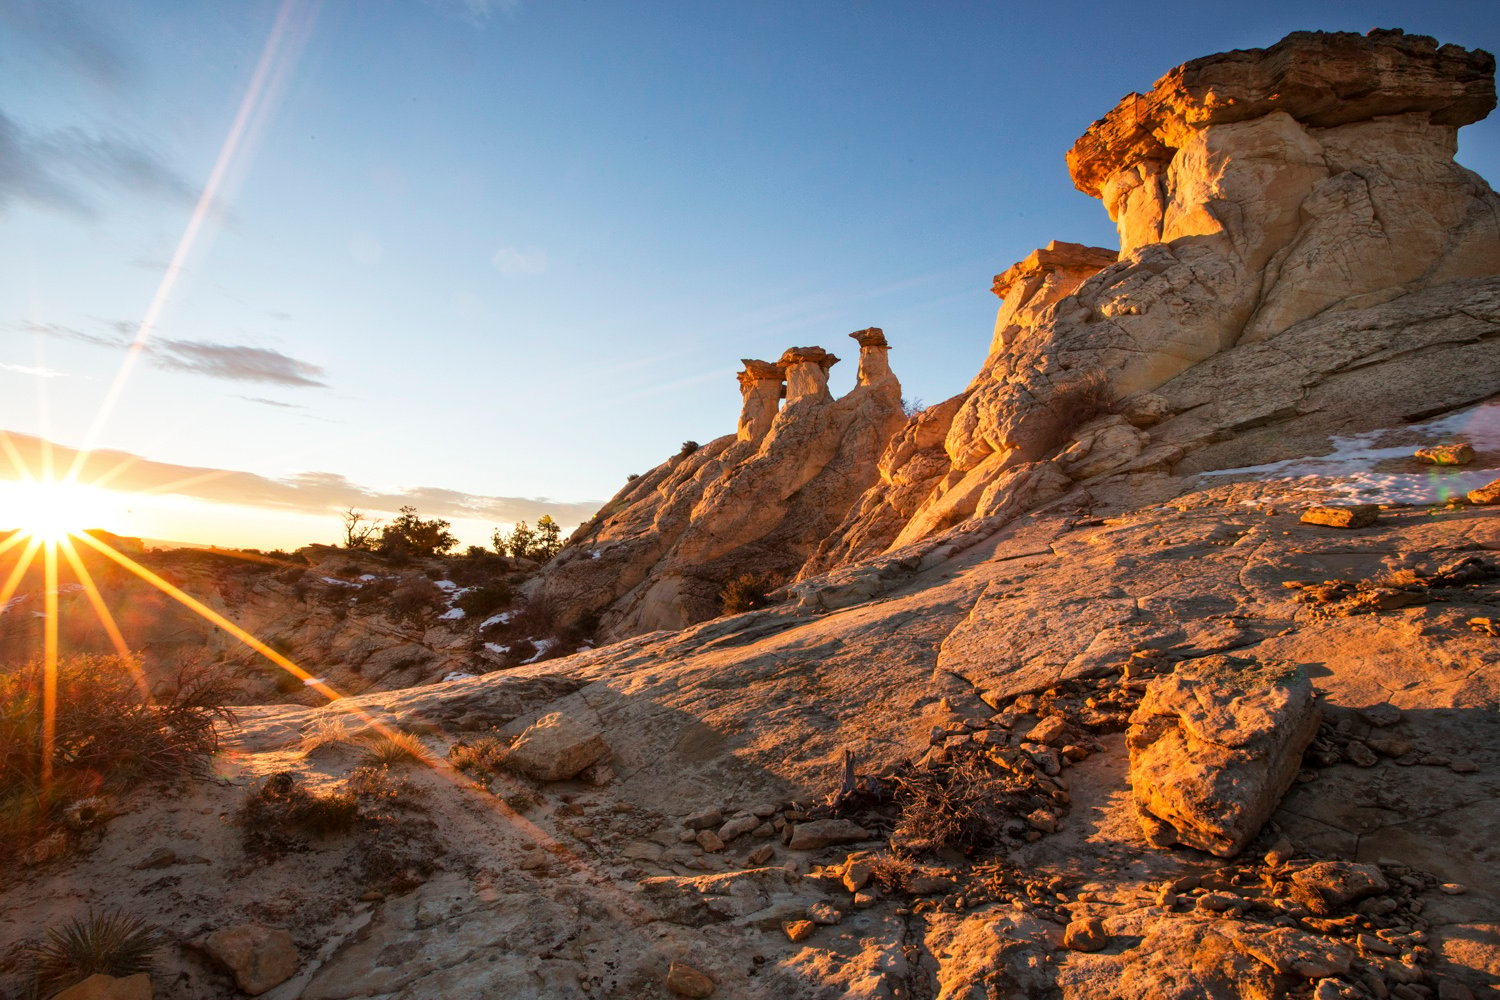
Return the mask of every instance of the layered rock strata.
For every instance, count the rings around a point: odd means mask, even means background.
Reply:
[[[880,460],[880,480],[804,571],[804,577],[930,537],[960,524],[1001,521],[1088,480],[1146,471],[1198,471],[1275,461],[1403,416],[1438,412],[1484,398],[1499,384],[1500,200],[1483,179],[1453,161],[1457,130],[1495,107],[1494,56],[1394,30],[1367,34],[1299,32],[1266,49],[1235,51],[1192,61],[1163,76],[1148,95],[1131,94],[1080,138],[1067,157],[1076,186],[1101,200],[1120,229],[1120,252],[1053,242],[995,278],[1003,299],[988,359],[966,391],[909,421]]]
[[[721,590],[728,581],[747,575],[760,587],[774,586],[795,574],[824,538],[832,534],[859,496],[877,480],[876,461],[903,420],[900,384],[888,363],[889,345],[880,329],[872,328],[851,334],[860,347],[858,384],[837,400],[828,389],[828,372],[840,359],[820,347],[791,347],[775,362],[746,359],[739,379],[743,400],[737,431],[673,458],[631,482],[572,537],[567,548],[546,568],[535,592],[576,621],[598,616],[601,637],[616,638],[661,628],[677,628],[721,613]]]

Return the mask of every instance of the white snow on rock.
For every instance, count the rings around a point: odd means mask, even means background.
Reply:
[[[334,577],[325,576],[320,579],[327,584],[352,588],[359,588],[363,585],[361,583],[339,579]]]
[[[501,645],[487,642],[484,645],[487,650],[493,653],[500,655],[508,654],[510,650],[510,646],[506,645]]]
[[[478,675],[461,671],[455,671],[447,674],[442,678],[443,682],[453,681],[473,678]]]
[[[503,612],[492,616],[481,623],[480,628],[487,628],[497,624],[503,624],[508,623],[511,617],[511,612]]]
[[[458,590],[458,584],[453,581],[447,580],[437,580],[432,583],[437,588],[446,592],[452,592]]]
[[[1204,472],[1203,477],[1254,476],[1260,480],[1281,482],[1296,490],[1360,502],[1422,505],[1441,503],[1452,497],[1461,496],[1500,477],[1500,469],[1493,460],[1462,467],[1425,466],[1415,471],[1384,471],[1373,468],[1379,463],[1400,459],[1411,459],[1417,445],[1382,446],[1378,443],[1394,431],[1378,430],[1354,435],[1332,437],[1333,450],[1327,454],[1285,460],[1261,465]],[[1467,442],[1484,457],[1500,452],[1500,403],[1485,403],[1400,429],[1421,435],[1424,444]]]
[[[535,655],[521,662],[524,664],[529,664],[537,662],[545,655],[558,645],[558,641],[550,638],[545,638],[532,641],[536,649]]]
[[[440,616],[438,620],[458,620],[466,617],[466,612],[461,608],[455,607],[450,609]]]
[[[361,575],[358,579],[365,582],[371,582],[380,579],[374,574],[367,573]]]

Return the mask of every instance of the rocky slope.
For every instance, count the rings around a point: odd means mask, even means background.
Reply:
[[[1109,264],[1107,251],[1055,243],[996,279],[1006,299],[991,356],[966,393],[901,424],[898,390],[871,353],[871,379],[842,401],[821,396],[824,353],[798,349],[783,368],[747,363],[741,429],[632,483],[548,570],[540,595],[587,602],[618,635],[700,616],[730,570],[796,571],[838,503],[844,529],[775,606],[469,679],[341,699],[325,707],[247,707],[212,780],[112,803],[67,834],[72,853],[35,856],[0,892],[0,990],[24,987],[19,945],[89,905],[133,911],[170,933],[152,981],[157,997],[420,998],[436,996],[833,998],[1446,998],[1500,996],[1500,853],[1493,843],[1500,763],[1500,509],[1480,487],[1500,478],[1500,303],[1489,188],[1451,163],[1451,130],[1494,105],[1489,57],[1386,31],[1369,36],[1296,35],[1274,47],[1191,62],[1093,127],[1071,163],[1081,184],[1114,185],[1113,212],[1156,237]],[[329,792],[359,803],[347,827],[298,825],[277,809]],[[418,736],[426,757],[365,768],[378,734]],[[1399,192],[1447,205],[1446,228],[1399,209]],[[1422,446],[1465,443],[1467,465],[1415,459]],[[1317,211],[1359,188],[1380,211]],[[1420,268],[1389,247],[1428,246]],[[1121,404],[1084,378],[1102,369]],[[1333,279],[1306,277],[1344,254]]]
[[[844,517],[853,502],[875,482],[875,461],[903,419],[900,386],[888,363],[889,345],[879,328],[852,333],[860,348],[856,388],[837,400],[828,391],[827,372],[840,359],[819,347],[788,349],[775,364],[747,358],[739,378],[743,400],[737,432],[684,452],[630,483],[570,539],[568,547],[548,565],[536,596],[562,610],[568,620],[598,619],[601,638],[617,638],[659,628],[675,628],[720,614],[722,587],[739,576],[751,576],[765,585],[789,580]]]

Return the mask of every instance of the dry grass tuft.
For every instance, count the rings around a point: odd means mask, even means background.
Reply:
[[[906,850],[924,854],[956,849],[970,855],[1000,845],[1007,823],[1013,819],[1013,785],[1005,771],[980,752],[964,749],[954,752],[951,763],[941,769],[912,771],[894,779],[901,811],[890,841]]]
[[[435,762],[433,755],[417,736],[407,733],[394,731],[387,734],[383,734],[371,741],[363,751],[363,759],[367,765],[388,767],[412,763],[429,765]]]
[[[509,746],[508,742],[496,736],[483,736],[474,740],[455,742],[449,750],[448,760],[456,769],[483,777],[497,774],[502,771]]]
[[[769,603],[769,594],[782,584],[782,576],[775,574],[759,574],[746,572],[741,574],[724,584],[719,593],[722,613],[728,615],[744,613],[765,606]]]
[[[39,995],[49,996],[97,974],[124,977],[151,971],[153,956],[163,943],[163,938],[138,918],[117,912],[96,913],[91,911],[85,918],[73,918],[59,928],[48,929],[46,942],[29,950],[29,956],[34,964]]]

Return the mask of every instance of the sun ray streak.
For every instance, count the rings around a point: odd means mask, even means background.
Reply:
[[[86,535],[77,535],[78,539],[228,633],[332,701],[342,698],[341,694],[239,626],[150,570],[98,540]]]
[[[43,542],[35,536],[28,536],[26,550],[18,560],[10,575],[3,586],[0,586],[0,608],[7,604],[20,584],[33,562],[37,551]]]
[[[16,530],[8,539],[0,543],[0,556],[2,556],[11,549],[27,541],[31,537],[23,530]]]
[[[152,336],[186,262],[193,250],[205,221],[217,203],[221,186],[242,147],[242,143],[270,83],[277,58],[291,28],[297,0],[283,0],[233,121],[170,262],[165,270],[118,371],[103,399],[65,478],[69,483],[76,478],[109,418],[140,356]]]
[[[150,692],[149,683],[105,602],[91,575],[68,538],[59,543],[63,553],[78,579],[100,622],[122,662],[130,671],[142,695],[149,700]]]
[[[41,762],[40,779],[43,793],[51,786],[56,725],[58,652],[58,612],[59,608],[58,591],[57,543],[49,538],[44,545],[44,675]]]

